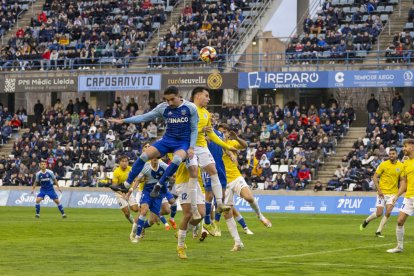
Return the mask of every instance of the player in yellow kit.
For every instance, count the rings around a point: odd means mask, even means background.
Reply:
[[[190,176],[189,181],[190,193],[194,194],[198,185],[198,167],[209,174],[211,178],[211,182],[212,190],[216,199],[217,205],[217,211],[227,211],[231,208],[223,204],[223,198],[225,189],[219,179],[214,159],[207,146],[206,134],[210,140],[227,150],[236,151],[235,148],[225,143],[210,129],[205,132],[205,127],[211,126],[210,115],[206,108],[210,100],[208,89],[201,87],[197,87],[193,89],[191,97],[196,106],[199,118],[198,129],[198,134],[194,151],[194,157],[189,160],[188,167]],[[200,216],[197,211],[195,200],[198,196],[191,196],[192,211],[194,218],[198,219]]]
[[[403,164],[398,160],[398,154],[396,149],[392,148],[389,152],[389,159],[381,163],[378,167],[373,177],[373,180],[377,188],[376,212],[374,212],[364,220],[364,221],[360,226],[360,230],[362,230],[368,225],[370,221],[382,216],[385,207],[386,211],[384,217],[382,218],[378,228],[376,232],[376,237],[384,237],[381,233],[388,219],[391,214],[393,207],[393,198],[397,195],[398,191],[398,183],[400,175],[402,171]]]
[[[398,216],[396,229],[397,245],[395,248],[387,250],[388,253],[399,253],[403,251],[404,230],[404,226],[406,219],[414,213],[414,139],[406,139],[403,144],[404,155],[409,158],[403,162],[402,172],[400,176],[400,187],[397,194],[393,199],[393,206],[398,199],[405,191],[405,197]]]
[[[139,208],[138,204],[134,195],[130,195],[130,196],[126,198],[126,194],[119,190],[114,189],[117,201],[121,209],[128,221],[133,224],[134,222],[133,216],[131,215],[130,210],[134,212],[138,212]],[[120,163],[118,167],[114,170],[113,174],[112,183],[112,187],[120,186],[127,179],[129,172],[132,168],[128,164],[129,161],[127,156],[120,156]]]
[[[196,192],[191,194],[189,182],[190,177],[185,163],[181,163],[176,172],[175,181],[175,191],[177,195],[180,202],[182,208],[183,216],[179,224],[178,237],[177,235],[178,241],[177,249],[178,257],[182,259],[186,259],[187,257],[185,250],[185,242],[187,231],[191,233],[193,229],[197,226],[204,216],[204,198],[201,190],[200,185],[197,184],[195,188]],[[192,196],[196,195],[195,202],[200,216],[197,220],[193,217],[191,196]]]

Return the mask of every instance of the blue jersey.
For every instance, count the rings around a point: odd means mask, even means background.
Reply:
[[[37,172],[36,175],[35,181],[40,184],[41,188],[41,190],[54,190],[53,187],[54,181],[56,178],[53,172],[52,171],[47,169],[44,173],[41,171]]]
[[[145,184],[143,188],[143,191],[147,191],[151,192],[153,188],[153,187],[159,180],[165,172],[168,166],[164,161],[159,160],[158,166],[156,169],[152,169],[151,162],[147,162],[144,166],[144,167],[140,174],[141,177],[145,177]]]
[[[227,183],[226,177],[225,168],[223,160],[223,148],[215,143],[211,141],[208,144],[208,148],[216,164],[216,168],[218,173],[219,179],[223,188],[225,188]],[[224,140],[224,134],[218,130],[214,129],[215,134],[221,139]]]
[[[182,104],[178,107],[174,108],[170,107],[166,102],[160,104],[151,111],[147,113],[140,115],[128,118],[123,121],[126,123],[138,123],[151,121],[157,118],[162,118],[166,124],[166,130],[162,139],[174,141],[179,140],[187,142],[191,147],[195,147],[198,131],[198,121],[199,121],[197,109],[193,103],[183,100]]]

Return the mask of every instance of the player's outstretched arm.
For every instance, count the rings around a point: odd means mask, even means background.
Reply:
[[[247,142],[243,139],[238,136],[234,131],[230,131],[229,134],[229,138],[233,140],[235,140],[239,143],[240,147],[238,147],[239,150],[243,150],[247,148],[248,146]]]
[[[231,146],[227,144],[222,140],[218,137],[214,131],[206,131],[207,136],[211,139],[210,140],[218,145],[223,148],[232,151],[237,151],[237,149],[232,146]]]
[[[157,118],[162,118],[163,110],[165,110],[165,104],[160,104],[155,108],[151,111],[144,114],[131,117],[125,119],[121,119],[111,118],[107,120],[110,122],[119,124],[128,123],[136,123],[147,122],[155,120]]]

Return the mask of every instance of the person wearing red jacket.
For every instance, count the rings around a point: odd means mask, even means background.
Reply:
[[[298,172],[299,183],[297,183],[296,188],[296,190],[302,189],[303,190],[308,183],[309,183],[311,175],[310,176],[310,171],[307,167],[306,169],[306,165],[302,165]]]
[[[42,13],[38,15],[38,21],[44,23],[48,22],[47,21],[47,17],[45,12],[42,12]]]
[[[23,38],[25,34],[24,30],[21,28],[19,28],[16,33],[16,37],[19,38]]]
[[[144,0],[144,2],[142,4],[141,8],[145,10],[150,9],[148,8],[153,7],[153,4],[149,1],[151,0]]]

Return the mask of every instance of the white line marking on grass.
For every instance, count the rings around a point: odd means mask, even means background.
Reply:
[[[282,264],[285,265],[293,265],[314,266],[325,266],[334,267],[355,268],[360,268],[367,269],[367,268],[376,270],[377,269],[383,271],[385,267],[381,267],[377,265],[367,265],[363,264],[359,265],[347,264],[327,263],[321,263],[319,262],[315,263],[311,262],[307,263],[289,262],[274,262],[267,261],[263,262],[260,263],[264,263],[278,265]],[[389,269],[410,270],[414,270],[414,268],[410,267],[392,266],[387,265],[386,268]]]
[[[341,249],[335,250],[331,250],[314,252],[299,254],[277,256],[261,258],[251,259],[247,259],[244,261],[261,261],[274,259],[293,258],[307,256],[323,254],[327,254],[334,253],[350,251],[365,249],[381,247],[394,245],[397,243],[388,243],[386,244],[376,245],[360,247],[348,248]]]

